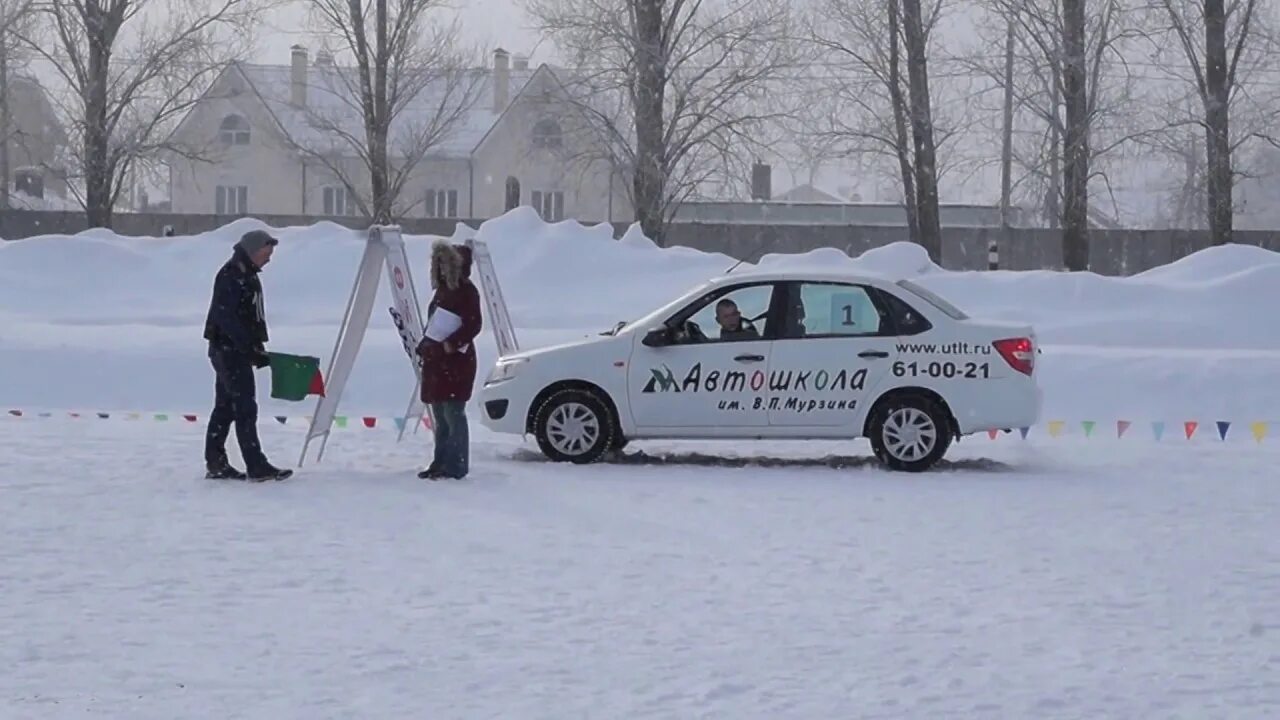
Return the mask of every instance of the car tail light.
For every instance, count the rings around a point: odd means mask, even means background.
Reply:
[[[1027,375],[1031,375],[1034,368],[1034,348],[1032,340],[1026,337],[995,340],[993,345],[1004,360],[1014,369]]]

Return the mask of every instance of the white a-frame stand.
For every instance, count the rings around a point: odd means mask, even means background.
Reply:
[[[366,246],[325,378],[326,394],[318,400],[303,446],[298,466],[304,463],[310,442],[317,437],[323,437],[317,461],[322,459],[341,396],[364,338],[378,290],[380,266],[385,265],[387,277],[394,301],[391,313],[398,329],[414,375],[414,389],[397,439],[401,439],[411,417],[416,423],[427,412],[419,398],[418,388],[421,380],[421,360],[415,352],[421,338],[424,326],[404,242],[399,228],[395,226],[373,226],[369,230]]]
[[[482,295],[489,322],[493,330],[499,358],[510,356],[519,350],[514,328],[500,287],[490,253],[485,242],[472,239],[465,243],[472,251],[474,269],[480,280]]]

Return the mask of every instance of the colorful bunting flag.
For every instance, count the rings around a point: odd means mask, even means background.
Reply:
[[[4,411],[7,415],[17,418],[37,415],[42,418],[51,418],[64,412],[71,418],[94,417],[103,420],[115,418],[135,421],[143,417],[141,412],[114,413],[102,411],[81,412],[77,411],[61,411],[57,413],[49,411],[29,412],[19,408],[12,408]],[[347,428],[353,419],[368,429],[376,429],[381,419],[377,416],[335,416],[332,423],[339,428]],[[1255,442],[1261,443],[1269,432],[1270,422],[1259,420],[1248,423]],[[1051,420],[1046,423],[1049,435],[1055,439],[1068,433],[1068,422],[1063,420]],[[1220,439],[1226,443],[1231,428],[1238,421],[1218,420],[1213,423]],[[1199,421],[1189,420],[1181,422],[1186,440],[1190,441],[1199,430]],[[1165,421],[1151,421],[1151,428],[1156,442],[1161,441],[1167,425]],[[1134,423],[1128,420],[1115,420],[1117,438],[1123,438]],[[1094,420],[1084,420],[1080,422],[1085,438],[1091,438],[1099,423]],[[291,420],[305,419],[309,424],[313,416],[296,416],[276,415],[272,417],[282,426]],[[392,415],[391,420],[399,433],[403,433],[407,426],[407,419]],[[421,419],[422,426],[430,431],[433,427],[429,411]],[[198,414],[181,414],[177,416],[190,423],[197,423],[199,418]],[[166,422],[170,420],[170,414],[156,413],[152,415],[155,422]],[[996,429],[985,432],[992,441],[999,439],[1000,430]],[[1019,427],[1020,436],[1026,440],[1032,427]]]

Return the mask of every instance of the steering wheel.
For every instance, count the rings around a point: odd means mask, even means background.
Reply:
[[[674,337],[677,342],[684,342],[695,343],[708,342],[709,340],[698,324],[691,320],[687,320],[681,325],[674,329]]]

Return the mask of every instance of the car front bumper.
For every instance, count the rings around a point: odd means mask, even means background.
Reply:
[[[531,398],[525,397],[515,380],[485,385],[478,394],[481,424],[491,431],[497,433],[522,435],[526,433],[526,425],[528,406]]]

